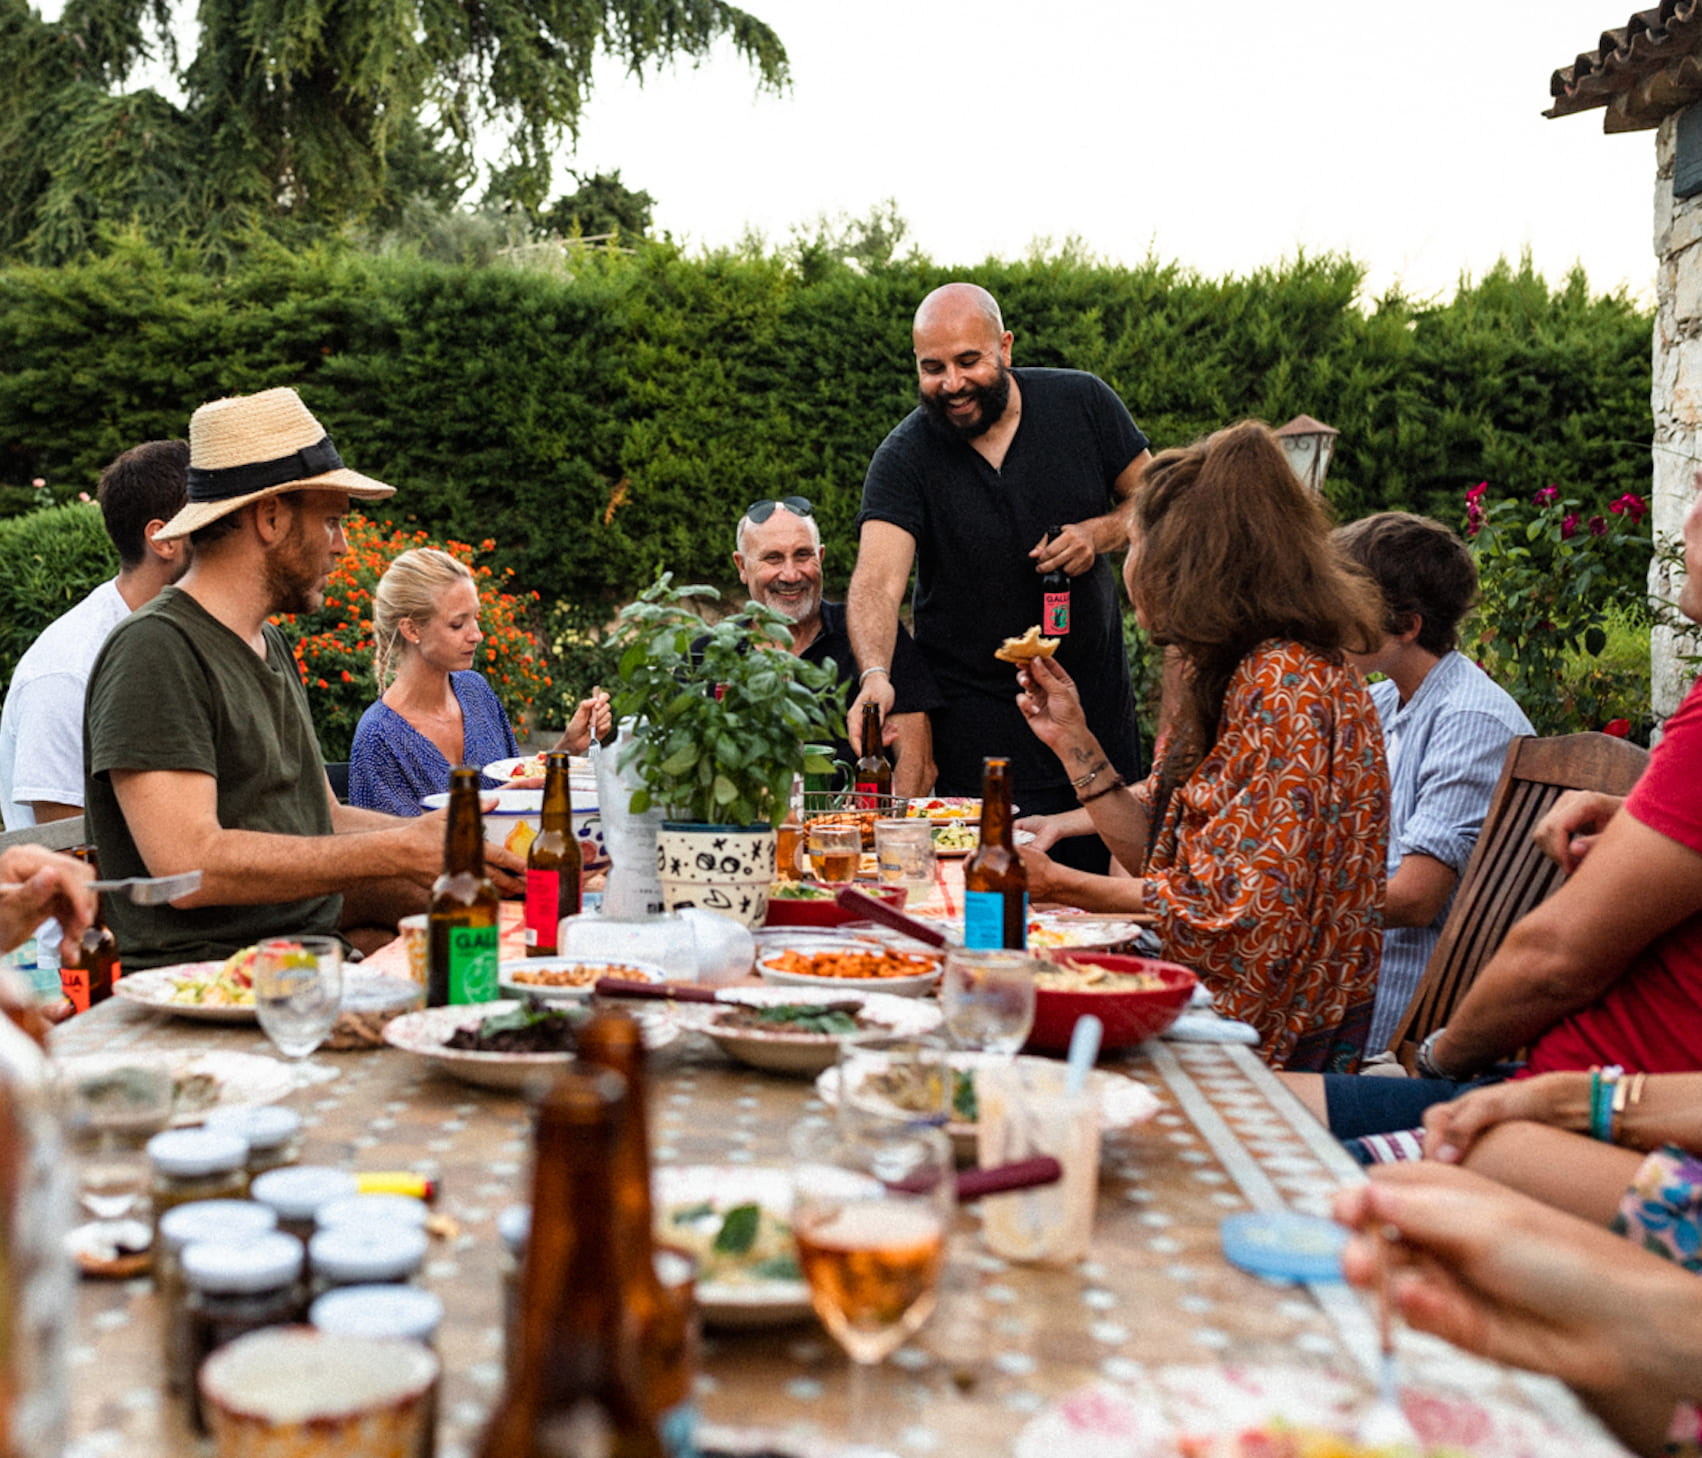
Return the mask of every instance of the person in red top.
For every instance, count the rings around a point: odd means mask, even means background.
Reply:
[[[1424,1041],[1418,1054],[1419,1080],[1289,1077],[1290,1087],[1342,1138],[1415,1128],[1430,1106],[1452,1098],[1499,1063],[1528,1047],[1530,1074],[1619,1065],[1627,1074],[1702,1071],[1702,684],[1698,684],[1670,720],[1642,778],[1624,802],[1596,793],[1564,796],[1537,829],[1538,844],[1569,873],[1560,890],[1518,922],[1469,990],[1449,1024]],[[1700,496],[1684,518],[1686,580],[1678,605],[1687,617],[1702,623],[1702,502]]]

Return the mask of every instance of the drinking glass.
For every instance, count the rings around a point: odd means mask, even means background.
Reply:
[[[952,948],[946,954],[940,990],[944,1026],[956,1047],[1012,1055],[1025,1044],[1032,1027],[1035,1009],[1035,973],[1045,965],[1037,959],[1019,951]]]
[[[827,824],[809,827],[807,847],[812,870],[819,881],[830,884],[849,884],[856,879],[861,857],[862,842],[860,826]]]
[[[254,968],[254,990],[259,1024],[273,1045],[288,1058],[306,1058],[327,1038],[340,1010],[342,987],[341,942],[329,935],[269,938],[260,942]]]
[[[869,1444],[875,1424],[869,1401],[869,1373],[921,1326],[935,1307],[954,1207],[954,1165],[950,1144],[942,1130],[873,1117],[859,1117],[846,1121],[801,1124],[793,1133],[793,1231],[812,1304],[825,1326],[851,1359],[849,1426],[853,1443]]]
[[[878,819],[875,824],[877,867],[880,881],[887,885],[904,885],[914,899],[919,899],[933,890],[936,866],[932,824],[926,818]]]
[[[61,1101],[69,1148],[75,1160],[79,1212],[90,1217],[73,1232],[72,1241],[77,1250],[106,1259],[147,1249],[150,1238],[148,1201],[150,1170],[144,1147],[149,1137],[167,1127],[173,1110],[174,1078],[166,1064],[137,1061],[90,1070],[71,1067],[61,1082]]]

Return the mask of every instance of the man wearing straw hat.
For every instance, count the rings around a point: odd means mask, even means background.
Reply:
[[[341,931],[365,950],[390,937],[400,916],[425,909],[426,889],[442,867],[443,815],[401,819],[338,804],[329,787],[296,663],[271,614],[310,612],[321,606],[328,575],[346,548],[341,522],[352,501],[384,501],[395,489],[347,468],[324,430],[291,388],[204,404],[191,418],[188,504],[156,534],[161,541],[189,537],[195,561],[187,575],[113,630],[93,668],[85,710],[86,805],[103,875],[111,878],[202,870],[202,887],[168,907],[144,907],[111,897],[106,911],[129,969],[221,958],[269,934]],[[513,855],[491,846],[494,871],[520,867]]]

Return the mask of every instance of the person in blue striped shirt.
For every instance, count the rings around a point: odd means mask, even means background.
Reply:
[[[1511,697],[1457,649],[1459,623],[1478,597],[1475,561],[1461,538],[1441,522],[1408,513],[1387,511],[1341,527],[1334,534],[1339,547],[1375,579],[1385,598],[1385,637],[1375,654],[1348,656],[1361,673],[1381,672],[1385,679],[1368,686],[1383,727],[1391,790],[1384,944],[1367,1054],[1384,1051],[1424,971],[1477,838],[1511,738],[1534,732],[1528,718]]]

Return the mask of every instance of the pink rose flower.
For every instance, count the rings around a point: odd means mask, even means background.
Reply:
[[[1562,540],[1570,539],[1576,532],[1579,519],[1575,513],[1570,513],[1565,516],[1561,525],[1561,536]]]
[[[1541,489],[1534,495],[1533,502],[1539,506],[1546,506],[1556,501],[1559,495],[1558,487],[1552,484]]]
[[[1592,536],[1602,536],[1607,534],[1608,525],[1603,517],[1598,514],[1590,518],[1588,530]]]

